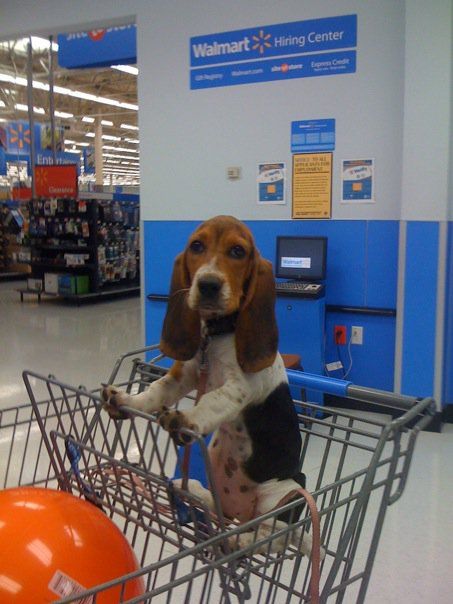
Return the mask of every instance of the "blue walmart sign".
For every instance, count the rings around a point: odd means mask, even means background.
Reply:
[[[350,50],[357,46],[357,15],[342,16],[259,27],[194,37],[190,41],[190,80],[192,89],[241,84],[283,79],[356,72],[356,50]]]

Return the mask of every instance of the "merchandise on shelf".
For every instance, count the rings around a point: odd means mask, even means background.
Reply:
[[[113,201],[62,199],[36,199],[30,202],[30,238],[32,247],[31,262],[33,272],[42,277],[45,271],[54,270],[85,277],[79,283],[77,279],[70,282],[69,286],[59,288],[60,293],[67,295],[86,293],[88,279],[90,292],[97,292],[111,284],[121,285],[138,284],[139,224],[139,207],[136,201]]]

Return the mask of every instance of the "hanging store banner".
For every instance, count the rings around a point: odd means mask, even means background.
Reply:
[[[4,129],[4,146],[2,141],[0,145],[4,147],[7,152],[12,153],[30,153],[31,135],[29,121],[19,120],[7,123]],[[51,149],[51,125],[47,123],[37,123],[34,125],[35,147],[36,151]],[[55,138],[57,151],[61,151],[64,146],[64,127],[55,127]]]
[[[58,62],[61,67],[69,68],[86,68],[124,64],[135,64],[137,60],[136,37],[136,24],[130,24],[85,32],[58,34]]]
[[[84,172],[86,174],[95,174],[95,150],[93,146],[89,146],[84,148],[83,152]]]
[[[24,121],[9,122],[6,127],[7,137],[7,151],[11,153],[15,152],[22,153],[30,153],[31,136],[29,123]]]
[[[76,165],[69,165],[49,166],[35,165],[35,177],[36,193],[37,197],[77,198],[77,169]]]
[[[356,62],[357,28],[357,15],[342,16],[272,25],[194,37],[190,38],[190,85],[192,89],[226,86],[275,80],[338,74],[356,72]]]

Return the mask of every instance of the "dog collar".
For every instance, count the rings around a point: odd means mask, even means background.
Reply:
[[[232,333],[235,331],[238,316],[238,312],[228,315],[216,318],[206,320],[207,335],[211,337]]]

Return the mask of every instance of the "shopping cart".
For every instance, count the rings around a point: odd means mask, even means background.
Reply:
[[[114,421],[103,410],[99,392],[68,385],[51,376],[47,378],[26,370],[23,375],[31,404],[0,411],[0,487],[31,485],[62,489],[88,500],[99,507],[122,529],[135,551],[141,570],[60,601],[94,603],[113,585],[124,586],[140,574],[144,579],[146,594],[129,602],[151,601],[155,602],[310,602],[311,561],[290,541],[295,529],[311,531],[312,520],[308,506],[287,528],[275,527],[275,531],[263,539],[256,531],[263,520],[274,521],[283,510],[295,518],[301,504],[296,501],[242,525],[226,520],[218,506],[213,513],[200,500],[172,481],[180,453],[155,417],[130,410],[128,420]],[[404,489],[417,435],[431,421],[435,408],[433,399],[421,399],[355,386],[347,382],[288,370],[291,385],[366,402],[377,412],[363,413],[334,409],[307,402],[295,402],[303,439],[301,464],[319,511],[321,539],[326,554],[321,566],[320,602],[364,602],[387,507],[398,500]],[[133,394],[141,391],[165,373],[166,362],[155,345],[123,355],[117,362],[108,381]],[[196,434],[199,455],[209,477],[210,470],[204,438]],[[246,530],[255,536],[247,547],[237,548],[238,538]],[[286,546],[276,553],[271,548],[273,540],[284,537]],[[181,406],[194,404],[189,398],[182,401]]]

